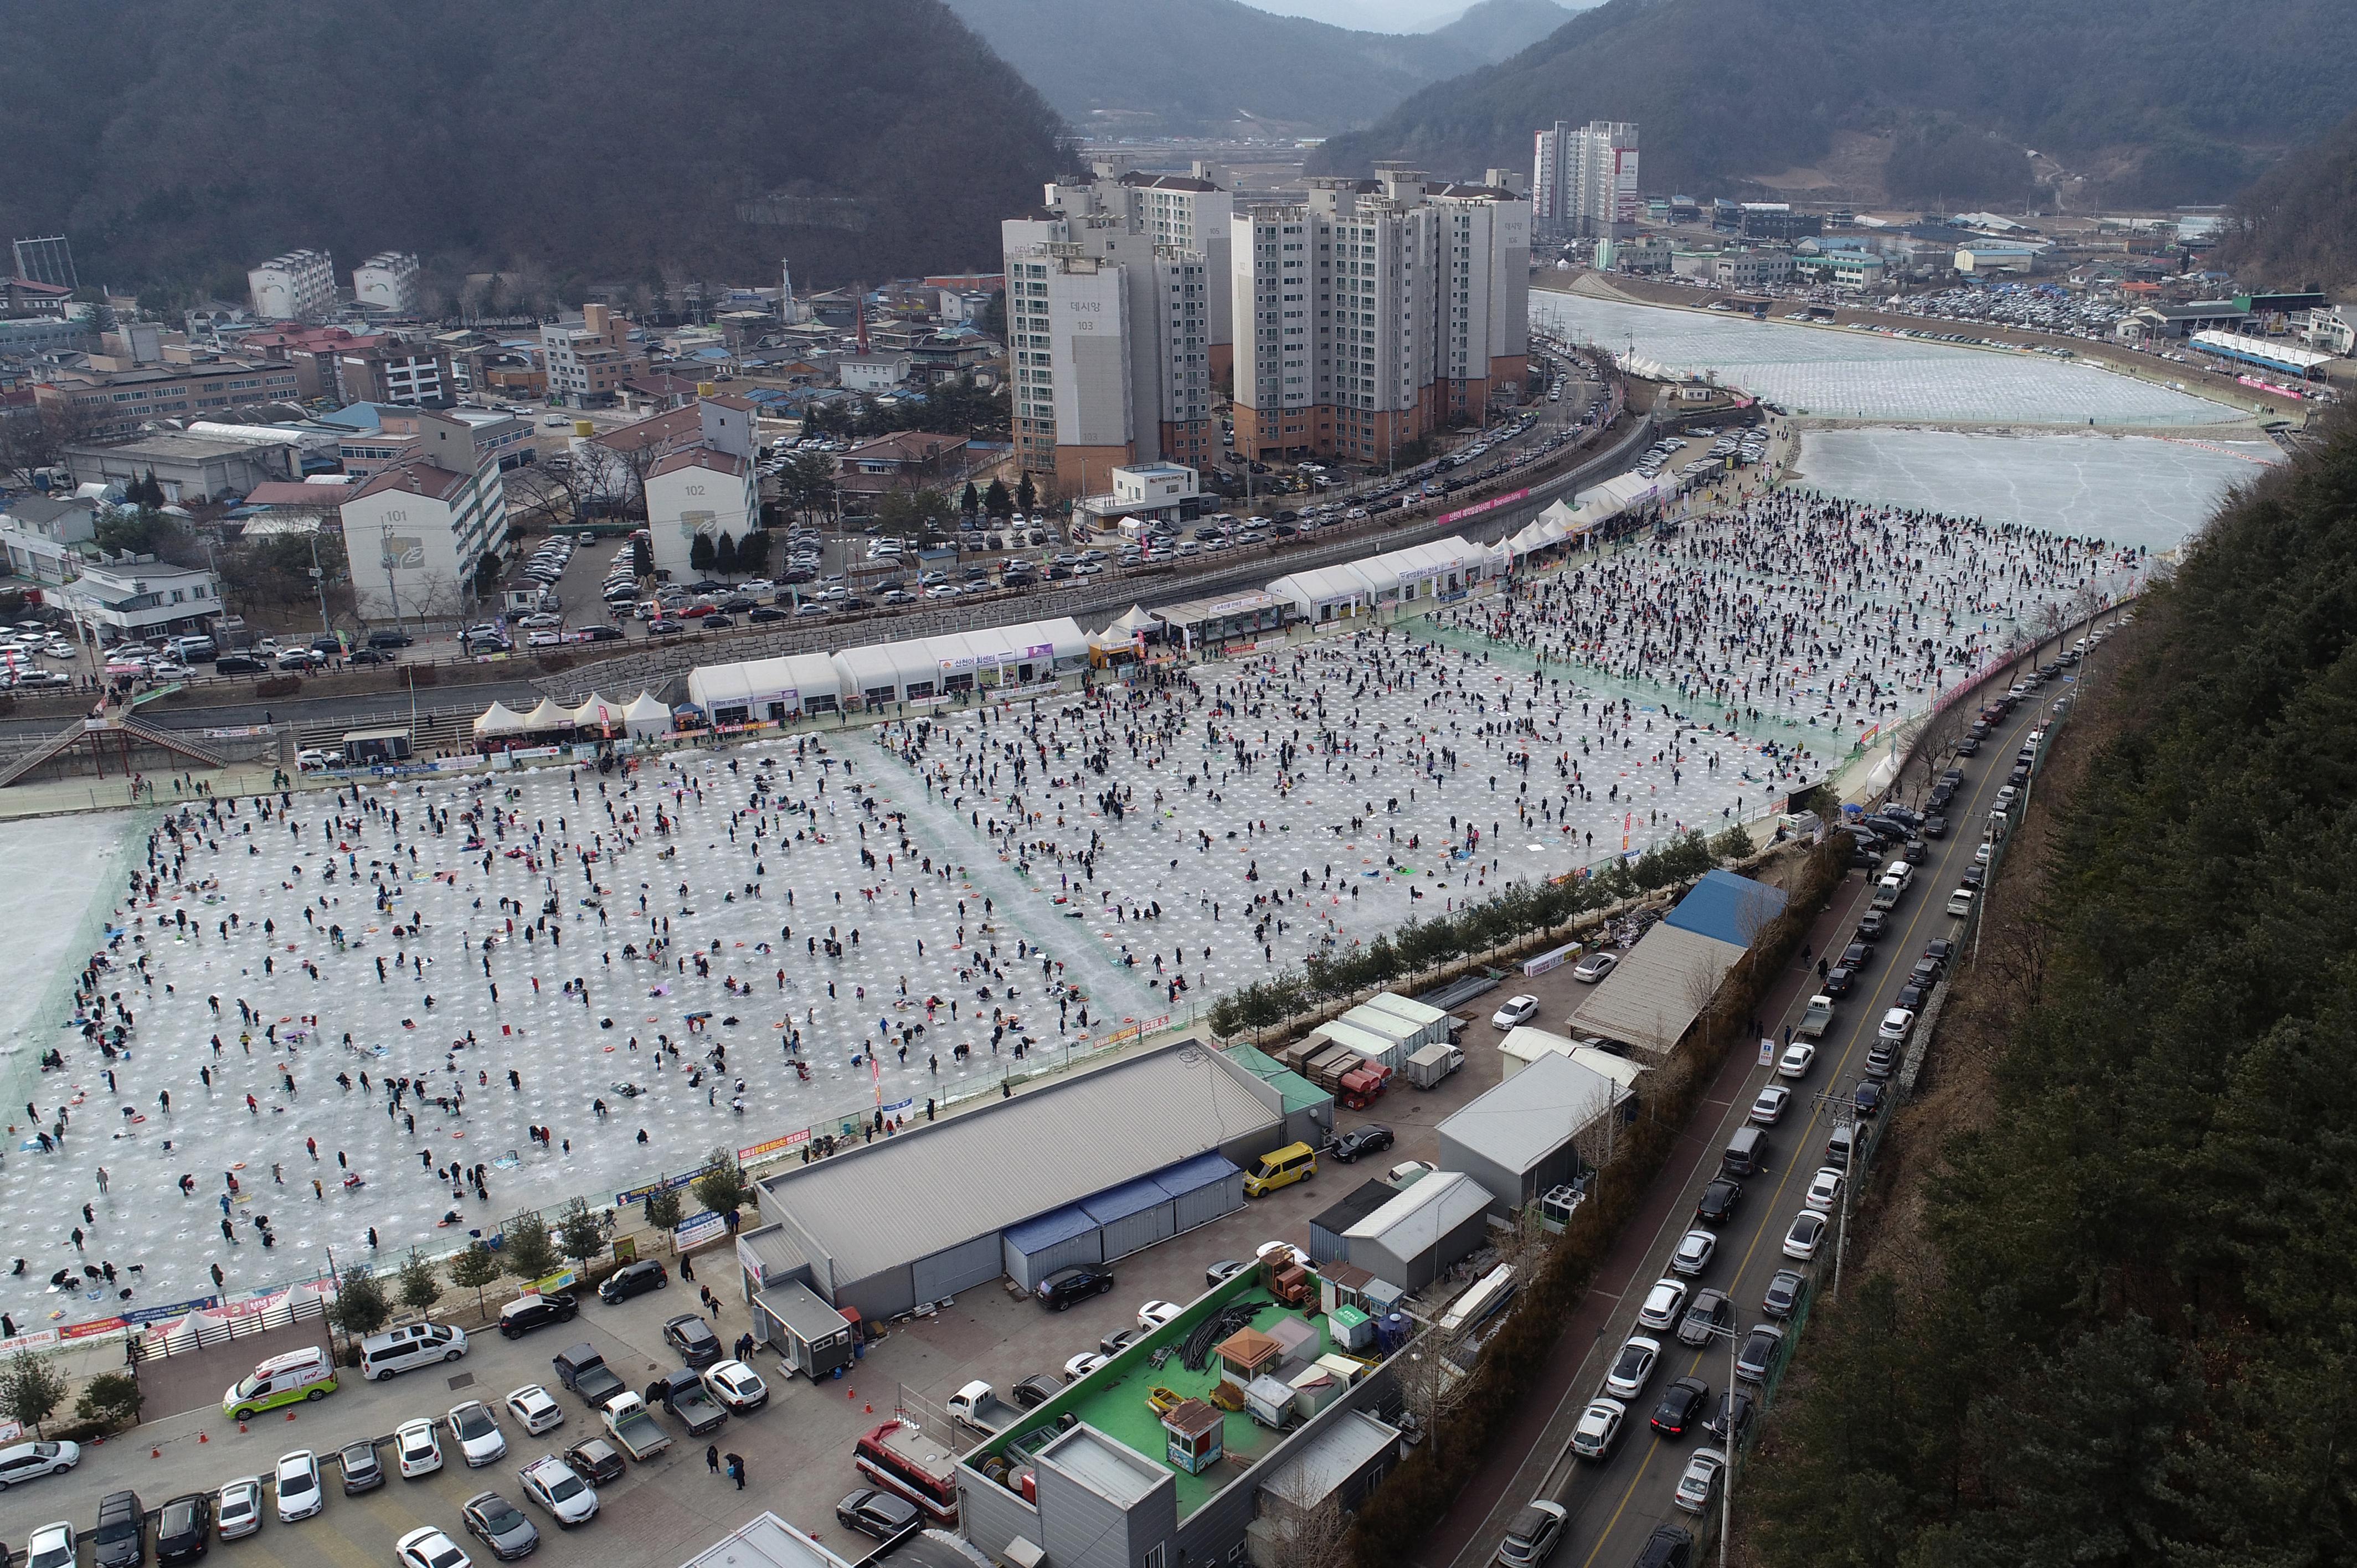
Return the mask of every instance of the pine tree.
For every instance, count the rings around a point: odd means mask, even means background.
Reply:
[[[1016,509],[1028,514],[1033,511],[1038,504],[1038,493],[1028,469],[1020,475],[1014,497]]]
[[[715,567],[716,553],[712,538],[699,532],[693,540],[690,550],[690,564],[692,569],[700,574],[708,573]]]
[[[974,483],[970,479],[963,488],[959,509],[969,517],[982,510],[982,501]]]
[[[1013,498],[1004,481],[994,477],[984,495],[983,510],[991,517],[1003,519],[1009,515],[1014,509]]]
[[[713,567],[724,576],[735,575],[739,569],[737,544],[730,533],[724,532],[718,538],[713,553]]]

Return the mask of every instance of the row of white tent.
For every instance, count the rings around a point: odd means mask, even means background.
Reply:
[[[1646,479],[1633,473],[1614,477],[1578,493],[1577,507],[1568,500],[1556,501],[1505,542],[1502,549],[1514,557],[1525,556],[1555,545],[1583,539],[1604,522],[1631,511],[1674,499],[1679,489],[1674,480],[1663,478]]]
[[[569,710],[547,697],[527,714],[519,714],[496,701],[473,722],[473,735],[478,741],[558,735],[567,731],[587,732],[641,740],[661,736],[672,728],[672,710],[644,690],[637,699],[626,704],[608,701],[594,693]]]
[[[802,713],[843,711],[861,704],[870,708],[970,692],[1042,686],[1088,666],[1092,639],[1071,617],[860,646],[832,654],[812,652],[696,668],[688,678],[688,700],[714,725],[784,720]]]
[[[1452,596],[1504,572],[1509,560],[1505,551],[1452,536],[1372,557],[1291,574],[1269,583],[1267,592],[1292,604],[1305,620],[1325,622],[1370,612],[1384,605]]]

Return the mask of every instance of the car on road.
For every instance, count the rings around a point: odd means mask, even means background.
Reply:
[[[1763,1296],[1762,1311],[1770,1319],[1787,1319],[1797,1312],[1807,1290],[1807,1277],[1797,1270],[1786,1269],[1778,1272],[1771,1279]]]
[[[79,1444],[71,1442],[27,1442],[16,1443],[0,1449],[0,1490],[39,1477],[65,1474],[78,1464],[82,1454]]]
[[[1813,1260],[1827,1228],[1826,1216],[1813,1210],[1805,1209],[1794,1218],[1781,1244],[1781,1251],[1784,1256],[1806,1262]]]
[[[1538,1012],[1541,1004],[1537,997],[1527,993],[1510,997],[1492,1016],[1493,1028],[1502,1031],[1510,1030],[1525,1023]]]
[[[770,1392],[766,1382],[750,1366],[740,1360],[728,1358],[703,1370],[702,1380],[708,1392],[733,1413],[741,1414],[759,1408],[767,1402]]]
[[[1854,1088],[1854,1106],[1858,1119],[1870,1119],[1878,1114],[1883,1103],[1884,1092],[1881,1085],[1869,1079],[1861,1079]]]
[[[1705,1423],[1705,1430],[1724,1441],[1735,1441],[1749,1432],[1756,1411],[1756,1402],[1751,1395],[1739,1390],[1722,1391],[1715,1404],[1711,1416]]]
[[[1926,818],[1920,831],[1926,839],[1935,840],[1945,837],[1949,830],[1949,822],[1944,814],[1935,812]]]
[[[1706,1412],[1710,1391],[1708,1384],[1699,1377],[1686,1376],[1675,1380],[1666,1387],[1650,1419],[1650,1424],[1656,1434],[1674,1439],[1683,1438]]]
[[[471,1568],[471,1558],[446,1533],[437,1528],[423,1527],[403,1535],[396,1544],[396,1560],[402,1568]],[[562,424],[565,421],[554,420],[548,423]]]
[[[1620,955],[1612,952],[1600,951],[1586,955],[1573,966],[1573,979],[1585,983],[1597,983],[1609,975],[1617,965]]]
[[[1712,1181],[1706,1187],[1696,1205],[1695,1219],[1706,1224],[1722,1224],[1731,1217],[1741,1197],[1743,1190],[1741,1184],[1729,1178],[1722,1177]]]
[[[1760,1125],[1772,1125],[1781,1118],[1792,1097],[1792,1091],[1782,1085],[1770,1084],[1761,1087],[1751,1106],[1748,1117],[1750,1122]]]
[[[1368,1123],[1344,1133],[1335,1139],[1329,1151],[1334,1158],[1344,1163],[1351,1163],[1363,1155],[1381,1151],[1394,1146],[1394,1133],[1388,1126],[1378,1123]]]
[[[509,1561],[526,1556],[537,1549],[541,1541],[537,1529],[519,1509],[496,1491],[485,1491],[469,1498],[462,1507],[462,1519],[466,1530],[484,1543],[499,1561]]]
[[[157,1514],[156,1547],[156,1561],[160,1565],[183,1563],[207,1556],[211,1542],[213,1502],[210,1493],[188,1493],[168,1499]]]
[[[394,1434],[397,1467],[404,1479],[412,1479],[439,1471],[443,1467],[444,1459],[435,1424],[428,1420],[414,1420],[399,1425]]]
[[[850,1492],[836,1503],[834,1512],[838,1523],[885,1543],[896,1542],[915,1532],[922,1523],[915,1505],[895,1494],[877,1488],[862,1488]]]
[[[317,1457],[312,1451],[306,1449],[287,1453],[276,1462],[274,1485],[278,1518],[283,1525],[309,1518],[320,1512],[325,1500]]]
[[[1857,972],[1846,964],[1836,964],[1829,968],[1822,982],[1824,993],[1830,996],[1845,995],[1853,989],[1857,979]]]
[[[1886,934],[1888,927],[1888,917],[1884,911],[1870,909],[1859,917],[1856,930],[1858,939],[1868,940],[1879,940]]]
[[[1559,1544],[1567,1521],[1567,1511],[1562,1505],[1544,1498],[1527,1502],[1510,1520],[1494,1559],[1503,1568],[1537,1568],[1546,1562]]]
[[[602,1304],[614,1305],[647,1292],[665,1288],[669,1282],[668,1273],[661,1260],[640,1260],[622,1266],[597,1286],[597,1295]]]
[[[725,1357],[725,1348],[711,1325],[698,1314],[682,1314],[670,1318],[662,1326],[662,1338],[682,1359],[686,1367],[699,1371],[713,1365]]]
[[[1631,1336],[1623,1345],[1606,1373],[1605,1387],[1609,1394],[1626,1400],[1639,1398],[1659,1360],[1662,1348],[1658,1340],[1643,1336]]]
[[[371,1491],[384,1485],[387,1479],[377,1453],[375,1441],[364,1439],[348,1444],[338,1451],[337,1458],[344,1493],[349,1496]]]
[[[1772,1324],[1757,1324],[1749,1330],[1738,1355],[1735,1366],[1736,1376],[1741,1380],[1756,1383],[1763,1381],[1775,1359],[1781,1352],[1785,1335],[1781,1327]]]
[[[562,1529],[587,1523],[596,1517],[600,1504],[597,1493],[572,1465],[552,1455],[544,1455],[519,1471],[519,1480],[527,1498],[549,1511]]]
[[[1706,1346],[1717,1337],[1712,1331],[1716,1329],[1731,1329],[1735,1318],[1732,1300],[1723,1290],[1704,1289],[1695,1295],[1678,1329],[1677,1336],[1681,1343],[1696,1348]]]
[[[1692,1455],[1676,1485],[1673,1497],[1674,1505],[1684,1511],[1697,1515],[1706,1513],[1716,1500],[1727,1463],[1724,1454],[1716,1449],[1699,1448]]]
[[[466,1401],[451,1408],[445,1417],[447,1427],[468,1467],[480,1467],[506,1455],[505,1438],[491,1410],[480,1401]]]
[[[262,1498],[263,1489],[259,1477],[247,1477],[231,1480],[220,1488],[216,1498],[216,1518],[219,1535],[224,1541],[242,1538],[258,1530],[263,1523]]]
[[[1637,1316],[1637,1322],[1643,1326],[1665,1330],[1673,1328],[1681,1316],[1690,1287],[1682,1280],[1667,1277],[1657,1280],[1650,1290]]]
[[[1803,1200],[1805,1208],[1823,1214],[1829,1213],[1839,1203],[1845,1179],[1844,1174],[1840,1169],[1828,1166],[1818,1169],[1812,1179]]]
[[[1037,1297],[1048,1310],[1063,1311],[1077,1301],[1110,1291],[1115,1283],[1112,1270],[1094,1264],[1079,1264],[1051,1273],[1036,1287]]]
[[[1599,1463],[1609,1458],[1622,1435],[1627,1413],[1626,1406],[1616,1399],[1600,1397],[1590,1400],[1576,1425],[1571,1440],[1572,1451],[1582,1458]]]
[[[1778,1063],[1777,1070],[1780,1076],[1796,1079],[1805,1078],[1813,1061],[1817,1047],[1811,1042],[1796,1039],[1785,1047]]]
[[[1698,1275],[1707,1267],[1716,1251],[1717,1236],[1711,1230],[1697,1229],[1687,1231],[1682,1238],[1669,1265],[1674,1273],[1689,1277]]]
[[[542,1384],[529,1384],[511,1391],[505,1402],[508,1409],[528,1434],[538,1435],[563,1424],[565,1419],[565,1409]]]

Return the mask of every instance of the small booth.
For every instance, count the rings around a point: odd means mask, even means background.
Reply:
[[[472,723],[473,740],[479,750],[501,749],[521,740],[528,733],[525,717],[496,701]]]
[[[1199,1399],[1187,1399],[1163,1414],[1160,1420],[1166,1434],[1166,1460],[1170,1465],[1191,1475],[1201,1475],[1218,1462],[1223,1455],[1224,1417],[1222,1412]]]
[[[650,693],[643,692],[622,711],[629,737],[635,741],[645,741],[658,738],[672,729],[672,715],[669,709]]]
[[[761,1291],[751,1301],[755,1337],[775,1348],[788,1366],[817,1381],[854,1360],[856,1331],[852,1322],[798,1281]]]

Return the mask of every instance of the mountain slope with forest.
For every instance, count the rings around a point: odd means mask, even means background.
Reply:
[[[952,7],[1087,137],[1198,134],[1232,127],[1240,120],[1270,131],[1322,134],[1361,125],[1426,84],[1474,69],[1494,57],[1435,35],[1397,35],[1355,31],[1305,18],[1276,16],[1231,0],[951,0]]]
[[[1063,128],[1049,105],[936,0],[708,0],[688,11],[609,0],[348,0],[319,4],[0,0],[0,96],[10,107],[9,175],[0,181],[0,232],[68,234],[85,281],[243,296],[243,269],[287,247],[331,248],[340,273],[379,248],[418,252],[437,276],[504,268],[562,296],[572,279],[765,281],[791,256],[799,283],[963,267],[996,255],[996,224],[1058,170]]]
[[[2357,113],[2353,113],[2318,141],[2287,156],[2236,198],[2213,263],[2243,280],[2277,290],[2316,287],[2341,294],[2357,287]]]
[[[1429,30],[1426,36],[1455,47],[1486,63],[1503,60],[1547,37],[1571,19],[1575,9],[1550,0],[1480,0],[1452,21]]]
[[[1611,0],[1512,59],[1421,91],[1365,131],[1330,140],[1312,160],[1319,172],[1361,173],[1374,160],[1399,156],[1448,174],[1501,164],[1528,168],[1532,132],[1558,121],[1625,120],[1639,124],[1644,188],[1711,192],[1808,169],[1836,154],[1846,133],[1872,138],[1885,162],[1878,190],[1851,190],[1849,199],[1952,204],[2034,199],[2026,149],[2060,161],[2070,175],[2061,199],[2075,209],[2099,202],[2156,206],[2227,199],[2287,147],[2314,137],[2357,104],[2357,81],[2317,64],[2357,51],[2357,8],[2341,0],[2288,0],[2263,8],[2222,8],[2201,0],[2087,0],[2060,7],[2032,0],[1951,0],[1937,5],[1828,6],[1813,0]]]

